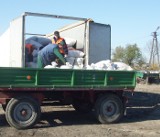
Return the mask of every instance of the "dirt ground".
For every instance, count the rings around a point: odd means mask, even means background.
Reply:
[[[73,106],[54,107],[48,106],[42,109],[42,114],[40,122],[32,129],[24,130],[17,130],[9,126],[5,118],[4,112],[0,106],[0,137],[58,137],[159,137],[160,135],[160,85],[145,85],[139,84],[136,88],[133,96],[129,93],[124,93],[129,97],[129,101],[127,107],[126,114],[120,122],[116,124],[107,124],[109,125],[100,124],[97,122],[92,114],[80,114],[74,111]]]

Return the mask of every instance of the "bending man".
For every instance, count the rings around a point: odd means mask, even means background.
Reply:
[[[56,60],[58,58],[60,60],[61,64],[64,64],[64,66],[66,62],[64,58],[60,52],[59,51],[59,47],[63,47],[63,42],[62,42],[58,44],[50,44],[45,47],[41,50],[39,51],[38,56],[38,66],[39,68],[43,68],[47,65],[51,65],[51,62]]]

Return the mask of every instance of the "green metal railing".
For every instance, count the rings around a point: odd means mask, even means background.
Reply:
[[[109,87],[114,88],[122,88],[120,87],[127,88],[134,88],[136,85],[136,72],[134,71],[119,71],[89,70],[84,70],[64,69],[43,69],[23,68],[0,68],[0,87],[7,87],[11,86],[18,87],[24,87],[22,88],[29,87],[44,87],[42,88],[52,87],[57,88],[55,87],[61,88],[65,88],[63,87],[70,88],[78,87],[89,88],[105,88]]]

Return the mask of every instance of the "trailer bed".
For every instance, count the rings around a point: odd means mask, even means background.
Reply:
[[[22,88],[26,90],[41,90],[39,89],[51,90],[62,89],[69,90],[84,89],[82,90],[95,89],[101,90],[112,89],[134,89],[136,85],[136,72],[134,71],[117,71],[95,70],[89,70],[61,69],[47,69],[25,68],[13,68],[3,67],[1,68],[0,69],[0,90],[17,90]]]

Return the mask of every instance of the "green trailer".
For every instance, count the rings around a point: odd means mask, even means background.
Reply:
[[[111,123],[118,122],[124,114],[125,108],[125,103],[127,99],[124,95],[124,91],[133,91],[136,85],[136,71],[124,71],[90,70],[81,69],[77,70],[73,69],[61,69],[55,68],[50,69],[28,68],[28,61],[26,57],[27,49],[25,48],[27,40],[31,36],[39,36],[47,38],[53,38],[53,33],[50,34],[50,28],[59,30],[62,37],[68,37],[76,40],[76,44],[75,49],[84,51],[84,67],[103,60],[111,59],[111,26],[108,24],[101,24],[87,18],[83,18],[66,16],[46,14],[26,12],[19,17],[11,21],[10,25],[6,32],[0,37],[0,43],[4,48],[0,52],[0,103],[5,112],[6,119],[10,125],[18,129],[24,129],[33,127],[40,119],[41,111],[41,106],[44,106],[48,102],[57,103],[60,105],[73,105],[76,111],[85,113],[93,111],[97,119],[101,123]],[[54,25],[63,23],[62,18],[67,24],[58,29]],[[41,28],[45,28],[47,33],[45,34],[39,32],[35,32],[35,30],[41,30]],[[49,31],[47,31],[46,21],[51,23],[49,27]],[[35,21],[33,17],[36,17],[36,21],[40,18],[39,22],[33,23]],[[43,24],[43,19],[48,19],[44,22]],[[40,47],[36,50],[40,51]],[[40,25],[44,25],[43,27],[38,26]],[[55,23],[53,23],[54,19]]]
[[[124,114],[126,98],[127,97],[123,96],[124,91],[133,91],[136,85],[136,71],[117,71],[95,70],[89,70],[59,69],[46,69],[24,68],[16,68],[0,67],[0,102],[5,112],[6,118],[9,124],[14,127],[18,129],[24,129],[33,127],[40,119],[41,112],[41,108],[45,103],[47,101],[57,102],[62,105],[73,105],[76,111],[85,113],[88,112],[93,111],[96,117],[100,123],[114,123],[119,121]]]

